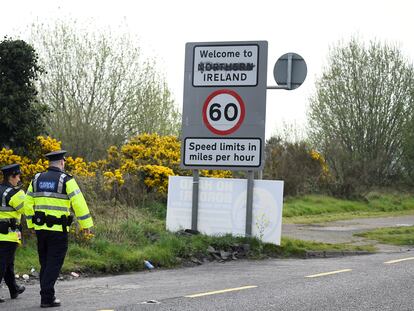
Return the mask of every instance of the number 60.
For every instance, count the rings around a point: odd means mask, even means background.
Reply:
[[[232,121],[236,120],[238,116],[238,108],[236,104],[232,103],[229,103],[225,105],[224,110],[224,116],[226,120],[231,122]],[[220,110],[221,106],[219,103],[214,103],[210,106],[209,111],[209,116],[212,121],[217,121],[221,119],[222,115],[221,108]],[[230,116],[229,112],[232,107],[232,116]]]

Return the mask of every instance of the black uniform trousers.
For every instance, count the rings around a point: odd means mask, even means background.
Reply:
[[[49,304],[53,302],[55,298],[55,293],[54,286],[61,270],[68,247],[68,234],[63,232],[44,230],[38,230],[36,231],[39,260],[41,268],[40,271],[40,286],[41,304]]]
[[[15,279],[14,268],[14,264],[15,254],[18,244],[14,242],[0,241],[0,284],[3,279],[8,287],[11,295],[15,294],[17,291],[17,285]]]

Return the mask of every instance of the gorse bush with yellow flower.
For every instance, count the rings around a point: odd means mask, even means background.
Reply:
[[[160,136],[156,134],[142,134],[131,138],[128,142],[119,148],[112,146],[108,149],[107,158],[100,165],[104,167],[104,174],[105,182],[107,189],[116,187],[119,188],[126,183],[126,179],[131,180],[135,180],[131,176],[138,176],[145,186],[148,191],[153,191],[164,195],[168,189],[168,180],[169,176],[180,175],[182,176],[191,175],[191,171],[180,169],[180,142],[176,136]],[[200,175],[211,177],[231,177],[231,171],[202,170]]]
[[[27,187],[32,177],[38,172],[44,171],[48,166],[49,162],[45,157],[44,159],[44,154],[52,151],[60,149],[60,142],[56,141],[56,140],[49,137],[45,137],[39,136],[35,145],[30,146],[29,149],[32,158],[21,156],[14,154],[13,150],[4,148],[0,149],[0,166],[3,166],[11,164],[17,163],[21,165],[22,176],[22,180],[23,184]]]
[[[105,179],[105,185],[107,190],[110,190],[117,186],[122,186],[125,182],[122,174],[120,170],[118,169],[117,169],[113,171],[107,171],[103,173],[103,175]]]
[[[331,176],[328,165],[325,159],[322,154],[313,149],[309,152],[311,158],[316,161],[318,161],[322,170],[322,176],[320,177],[327,178],[331,177]]]
[[[97,163],[93,162],[85,162],[84,158],[78,157],[74,158],[70,156],[66,158],[65,169],[72,174],[77,176],[88,177],[93,177],[96,175],[96,171],[98,167]]]
[[[37,139],[38,144],[33,148],[40,148],[40,150],[37,156],[41,156],[47,153],[61,149],[61,142],[49,136],[45,137],[41,136],[38,136]]]
[[[121,199],[121,193],[125,190],[133,195],[134,190],[143,188],[148,192],[153,192],[165,195],[168,189],[168,177],[175,175],[190,175],[191,171],[180,169],[180,142],[176,136],[160,136],[156,134],[142,134],[131,138],[128,142],[120,147],[112,146],[108,148],[106,158],[95,162],[87,162],[83,158],[68,156],[65,165],[65,170],[69,173],[81,178],[84,183],[95,184],[94,191],[98,188],[102,193],[106,192],[106,198],[116,197]],[[23,175],[23,182],[26,187],[35,173],[45,171],[49,163],[43,154],[61,149],[61,142],[51,137],[39,136],[35,145],[28,147],[31,158],[14,155],[13,150],[5,149],[0,150],[0,166],[15,163],[20,163]],[[211,177],[231,177],[231,171],[202,170],[200,175]]]
[[[161,193],[166,193],[168,185],[168,177],[179,173],[180,149],[180,143],[176,137],[172,136],[160,136],[156,134],[143,134],[131,138],[127,143],[120,148],[113,146],[108,149],[107,161],[105,166],[107,170],[104,174],[106,180],[106,184],[121,186],[125,183],[125,176],[135,175],[140,177],[149,191],[155,191]]]
[[[180,141],[174,136],[160,136],[156,134],[145,134],[133,137],[126,144],[121,147],[121,153],[124,160],[132,160],[137,164],[141,164],[155,165],[169,167],[172,169],[177,169],[180,162]]]
[[[144,184],[150,189],[157,189],[158,192],[162,193],[166,193],[168,189],[168,177],[175,175],[172,169],[164,166],[154,165],[146,165],[142,167],[142,169],[145,175]]]

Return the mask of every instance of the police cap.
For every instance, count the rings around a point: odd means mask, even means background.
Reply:
[[[4,176],[16,175],[21,174],[20,165],[18,164],[10,164],[12,165],[8,165],[1,168],[1,170]]]
[[[53,161],[57,161],[63,159],[64,159],[64,157],[67,152],[66,150],[57,150],[59,151],[55,151],[45,154],[45,156],[48,160],[52,162]]]

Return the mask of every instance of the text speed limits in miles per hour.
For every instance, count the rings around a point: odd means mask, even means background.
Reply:
[[[186,165],[199,165],[219,167],[222,166],[237,167],[241,166],[246,167],[258,167],[261,162],[261,139],[249,138],[225,139],[221,138],[217,139],[213,138],[185,138],[185,149],[186,151],[184,161]]]

